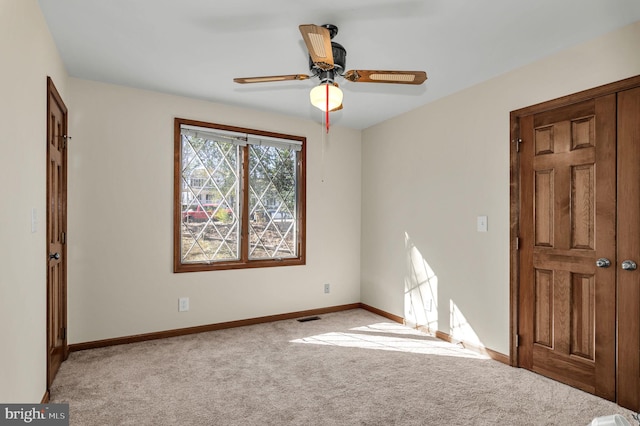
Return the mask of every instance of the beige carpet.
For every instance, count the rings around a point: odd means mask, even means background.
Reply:
[[[619,413],[636,425],[631,412],[612,403],[521,369],[513,368],[362,310],[358,309],[319,316],[320,320],[305,322],[290,320],[173,338],[72,353],[68,361],[63,364],[52,387],[51,403],[69,402],[71,425],[588,425],[594,417]]]

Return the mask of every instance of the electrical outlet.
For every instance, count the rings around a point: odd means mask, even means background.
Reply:
[[[324,292],[325,294],[329,294],[330,292],[330,285],[329,283],[325,283],[324,286]]]
[[[179,299],[179,312],[182,312],[189,311],[189,298],[187,297],[182,297],[180,298]]]

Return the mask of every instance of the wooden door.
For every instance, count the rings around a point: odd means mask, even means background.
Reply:
[[[520,119],[520,186],[520,214],[519,313],[518,320],[519,332],[518,365],[578,388],[611,400],[615,400],[616,382],[616,269],[615,265],[616,247],[616,95],[613,94],[525,116]],[[610,267],[596,267],[597,260],[603,258],[613,262]]]
[[[617,264],[618,278],[618,337],[619,341],[618,356],[618,403],[640,413],[640,270],[622,270],[622,262],[630,260],[640,265],[640,88],[630,89],[618,93],[618,173],[620,185],[618,187],[618,260]]]
[[[47,249],[47,387],[48,390],[61,364],[68,357],[68,350],[66,334],[67,324],[66,242],[67,222],[66,218],[67,182],[67,150],[66,146],[67,124],[67,110],[51,79],[48,77],[47,84]]]

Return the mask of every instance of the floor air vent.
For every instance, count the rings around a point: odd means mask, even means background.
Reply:
[[[322,319],[318,316],[311,316],[313,317],[309,317],[297,319],[298,322],[305,322],[318,320]]]

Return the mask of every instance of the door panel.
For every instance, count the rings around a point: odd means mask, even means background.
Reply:
[[[640,88],[619,92],[618,99],[618,170],[619,180],[624,183],[618,186],[618,265],[618,336],[619,340],[618,357],[618,404],[640,412],[640,271],[621,270],[620,263],[628,259],[640,264],[640,92]]]
[[[554,281],[553,271],[549,270],[538,270],[535,271],[535,304],[534,308],[535,316],[535,336],[534,343],[551,348],[553,345],[552,339],[553,333],[552,324],[553,298],[552,285]]]
[[[577,356],[593,361],[595,360],[595,349],[594,345],[595,339],[594,331],[595,305],[595,282],[594,275],[572,274],[571,293],[571,310],[572,314],[571,323],[571,354]]]
[[[592,393],[611,399],[615,399],[615,268],[602,269],[595,266],[599,257],[615,258],[615,190],[613,197],[605,191],[615,187],[615,132],[616,110],[615,94],[520,118],[520,128],[522,141],[521,162],[521,209],[520,220],[522,245],[520,261],[519,322],[520,345],[519,365]]]
[[[66,248],[66,211],[67,165],[66,137],[67,131],[67,110],[52,81],[48,78],[47,97],[47,213],[47,317],[47,389],[51,385],[60,365],[68,357],[68,351],[66,335],[67,321]]]

